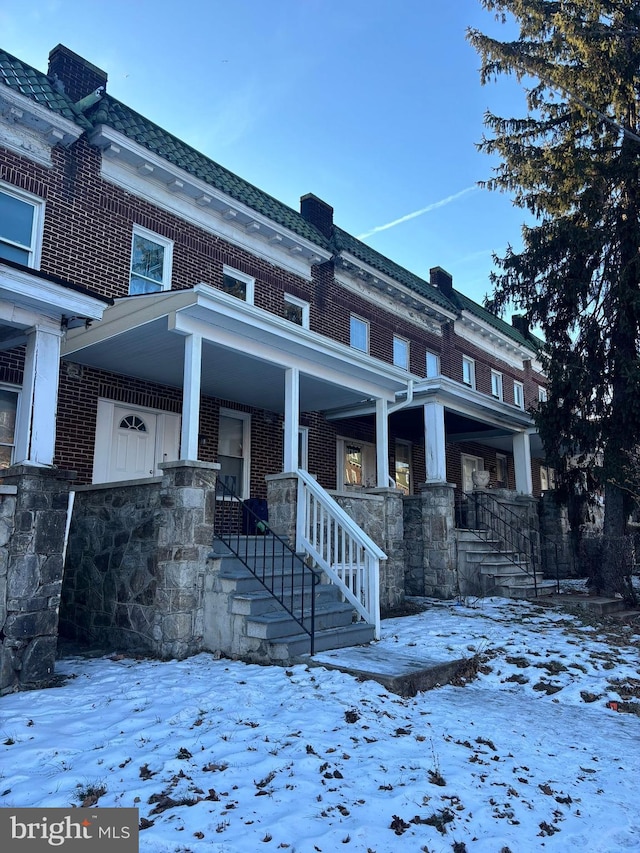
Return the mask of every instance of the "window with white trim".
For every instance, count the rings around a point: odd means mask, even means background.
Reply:
[[[393,364],[403,369],[408,370],[409,368],[409,341],[398,336],[394,335],[393,340]]]
[[[556,486],[555,471],[552,467],[545,465],[540,465],[540,480],[541,490],[544,491],[555,489]]]
[[[251,417],[249,413],[221,409],[219,416],[218,449],[217,460],[221,467],[218,476],[222,483],[236,495],[241,498],[248,498],[250,483],[249,474],[250,446],[250,435]]]
[[[254,298],[255,280],[252,276],[234,269],[224,264],[223,272],[222,290],[230,295],[235,297],[250,304],[254,304]]]
[[[369,323],[356,315],[351,315],[350,320],[350,346],[353,348],[363,352],[368,353],[369,349]]]
[[[16,262],[35,269],[39,266],[41,245],[44,202],[30,195],[14,189],[10,190],[3,185],[0,189],[0,258]]]
[[[434,352],[427,351],[426,356],[426,378],[433,378],[440,375],[440,356]]]
[[[411,443],[403,441],[395,441],[395,478],[396,487],[408,495],[412,493],[412,476],[411,471],[412,467],[411,454]]]
[[[338,460],[338,488],[349,487],[353,488],[376,487],[376,449],[374,444],[346,438],[339,438],[337,442]]]
[[[475,361],[467,356],[462,356],[462,373],[463,383],[474,389],[476,384],[475,371]]]
[[[491,393],[493,397],[499,400],[503,400],[503,378],[502,373],[491,369]]]
[[[538,401],[541,402],[547,402],[548,398],[547,390],[546,388],[542,386],[538,386]]]
[[[7,389],[9,388],[0,388],[0,469],[8,468],[13,462],[13,458],[15,443],[15,431],[17,416],[19,397],[18,391]]]
[[[173,242],[139,226],[134,226],[133,230],[129,294],[144,294],[169,290],[171,286],[171,275]]]
[[[307,329],[309,328],[309,303],[285,292],[284,297],[284,317],[291,322]]]
[[[524,409],[524,388],[523,383],[514,380],[513,387],[513,393],[514,405],[521,409]]]

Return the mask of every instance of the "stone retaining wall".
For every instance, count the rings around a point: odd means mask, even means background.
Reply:
[[[204,609],[204,578],[213,538],[217,463],[182,462],[162,463],[163,476],[145,481],[82,487],[77,490],[70,533],[60,620],[62,634],[75,639],[124,651],[148,653],[163,659],[174,658],[181,659],[202,649]]]
[[[58,615],[63,574],[63,558],[70,486],[74,476],[71,472],[27,466],[14,466],[3,473],[0,489],[0,626],[1,630],[0,661],[0,695],[17,689],[45,686],[53,678],[57,645]]]

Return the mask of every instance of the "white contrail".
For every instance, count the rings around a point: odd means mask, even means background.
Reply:
[[[362,234],[358,235],[357,239],[363,240],[379,232],[384,231],[412,219],[430,212],[436,209],[444,206],[477,189],[477,185],[473,185],[458,192],[438,201],[432,203],[423,208],[403,216],[393,221],[383,225],[374,227],[373,229]]]

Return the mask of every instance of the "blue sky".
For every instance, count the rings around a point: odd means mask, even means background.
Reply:
[[[501,115],[524,115],[524,97],[515,82],[504,81],[482,88],[479,82],[479,58],[464,39],[467,26],[504,35],[478,0],[211,0],[183,0],[179,4],[158,0],[110,0],[109,4],[86,0],[3,0],[0,10],[0,47],[44,71],[50,49],[60,42],[108,72],[109,92],[228,168],[297,209],[300,196],[312,191],[334,207],[336,223],[410,270],[427,278],[430,266],[442,266],[453,274],[455,286],[480,302],[488,288],[493,252],[502,253],[509,242],[518,248],[523,215],[506,196],[477,188],[477,182],[490,176],[492,161],[474,149],[483,132],[483,114],[488,108]]]

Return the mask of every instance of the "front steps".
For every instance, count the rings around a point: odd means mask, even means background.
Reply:
[[[534,579],[531,566],[524,556],[512,551],[499,550],[499,542],[485,538],[487,531],[457,530],[458,548],[458,564],[462,595],[497,596],[521,599],[529,599],[555,593],[555,581],[545,580],[541,572],[537,572]]]
[[[263,663],[273,662],[285,664],[310,653],[310,637],[276,599],[222,543],[216,543],[213,556],[219,558],[218,570],[212,573],[206,593],[209,614],[205,612],[206,634],[213,635],[209,645],[231,656]],[[315,652],[369,643],[374,637],[374,626],[355,619],[355,612],[351,605],[343,601],[337,587],[323,582],[314,587],[315,603]],[[303,567],[295,568],[292,579],[290,567],[283,575],[278,565],[279,548],[274,553],[270,547],[264,566],[267,576],[275,580],[278,591],[284,591],[287,606],[299,613],[303,604],[305,614],[310,614],[311,592],[309,572],[304,574],[304,595],[302,589]],[[260,550],[262,537],[243,537],[242,544],[251,554],[254,545]],[[305,616],[305,625],[310,628],[310,616]]]

